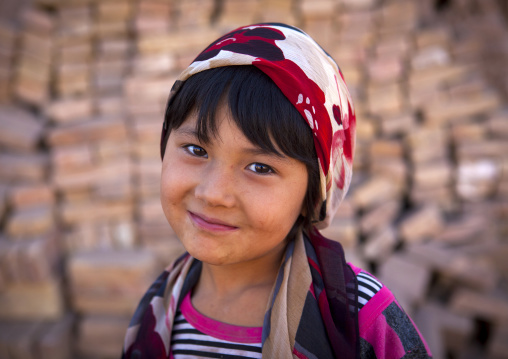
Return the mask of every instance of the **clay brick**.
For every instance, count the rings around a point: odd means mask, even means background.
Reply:
[[[457,170],[456,191],[460,198],[475,201],[489,196],[496,191],[496,185],[500,176],[500,169],[496,162],[489,160],[479,160],[479,161],[459,163]]]
[[[47,233],[52,230],[55,224],[53,210],[50,206],[39,206],[34,208],[20,209],[16,210],[9,218],[5,231],[10,237],[18,239],[32,237],[38,235]]]
[[[0,153],[0,181],[21,183],[28,182],[40,182],[45,179],[48,165],[48,156],[44,154],[14,154]]]
[[[0,146],[17,151],[27,152],[36,150],[37,147],[42,137],[44,124],[41,119],[22,109],[8,106],[10,107],[0,107]]]
[[[146,251],[110,251],[92,252],[73,255],[69,260],[69,273],[73,307],[81,313],[98,313],[107,314],[130,315],[137,305],[139,299],[153,280],[156,274],[154,255]],[[121,280],[128,277],[129,281]]]
[[[388,225],[382,229],[378,232],[374,233],[367,238],[365,243],[363,247],[363,252],[366,259],[376,262],[384,262],[392,253],[397,243],[396,230],[392,227]]]
[[[66,314],[60,321],[44,324],[37,344],[37,350],[38,354],[41,359],[66,359],[72,357],[73,350],[72,346],[73,340],[73,327],[75,320],[74,316],[70,314]]]
[[[96,15],[99,19],[104,20],[111,21],[129,19],[132,14],[133,3],[129,0],[118,0],[120,1],[108,2],[101,2],[97,4],[96,11]]]
[[[508,322],[508,302],[505,297],[496,295],[492,293],[480,293],[467,289],[459,289],[452,296],[450,304],[450,309],[455,312],[466,315],[471,317],[475,317],[490,321],[494,323]]]
[[[356,188],[353,197],[353,201],[354,205],[360,208],[367,208],[386,201],[395,199],[399,197],[399,190],[394,182],[383,178],[376,178],[369,180]]]
[[[391,56],[392,57],[385,56],[387,57],[370,60],[367,64],[367,73],[370,81],[381,84],[382,83],[387,83],[394,82],[398,81],[401,77],[403,73],[404,69],[403,62],[399,59],[395,57]]]
[[[451,280],[454,284],[464,286],[482,291],[488,291],[494,289],[498,281],[498,276],[492,263],[488,261],[484,260],[480,257],[463,253],[459,250],[445,248],[442,244],[430,242],[430,243],[411,244],[407,249],[407,255],[415,261],[433,269],[440,274],[441,278]]]
[[[93,106],[91,98],[80,98],[78,99],[65,99],[54,101],[45,108],[45,114],[53,121],[57,123],[67,123],[89,119],[93,114]]]
[[[506,339],[508,336],[508,321],[500,324],[495,327],[493,336],[490,340],[488,346],[488,352],[491,358],[501,359],[504,358],[508,358],[508,345]]]
[[[469,118],[473,116],[484,114],[499,108],[500,102],[499,96],[493,92],[487,92],[473,101],[469,99],[465,100],[459,100],[437,103],[432,106],[427,106],[424,110],[425,123],[432,125],[443,125],[454,121],[458,121]]]
[[[2,358],[9,359],[13,358],[34,359],[38,357],[36,354],[36,341],[43,327],[42,323],[35,321],[29,322],[13,322],[0,324],[0,345],[7,354],[6,356],[2,356]],[[0,354],[3,354],[1,348],[0,350]]]
[[[77,350],[80,355],[87,357],[91,357],[112,358],[119,354],[119,342],[121,347],[129,322],[128,317],[115,317],[111,316],[86,316],[80,321],[78,329],[80,335],[77,343]]]
[[[420,32],[416,34],[415,38],[415,42],[417,49],[436,46],[440,47],[445,48],[449,45],[451,39],[451,35],[450,31],[448,27],[440,26],[442,27],[433,27]]]
[[[122,96],[112,95],[105,95],[95,99],[95,105],[98,115],[103,117],[114,116],[122,115],[124,111],[124,100]]]
[[[452,164],[447,161],[442,160],[419,165],[418,165],[413,168],[412,178],[413,182],[413,186],[420,188],[439,187],[450,185],[452,181],[453,171]]]
[[[409,156],[413,163],[429,162],[448,157],[447,140],[445,130],[438,128],[420,128],[419,130],[408,134],[406,137],[406,142],[409,148]]]
[[[367,234],[373,233],[378,231],[386,227],[395,220],[399,213],[401,206],[398,200],[392,200],[390,201],[382,202],[377,206],[366,212],[361,218],[360,222],[360,226],[362,233]]]
[[[326,228],[321,230],[322,235],[329,239],[334,240],[341,243],[344,248],[352,248],[357,245],[358,237],[358,225],[356,220],[352,219],[334,219],[330,225]]]
[[[430,46],[420,50],[413,54],[411,61],[411,66],[414,71],[419,71],[424,69],[449,65],[451,61],[450,56],[448,52],[445,48],[438,46]]]
[[[64,65],[86,63],[92,60],[93,56],[92,46],[91,42],[87,41],[82,43],[76,43],[59,47],[58,51],[58,55],[55,62],[59,65]]]
[[[90,201],[82,203],[71,204],[71,203],[61,205],[60,212],[61,220],[70,225],[85,222],[107,220],[122,220],[131,218],[133,214],[133,205],[131,200],[123,200],[121,201],[106,202],[98,201]]]
[[[391,136],[401,134],[405,134],[410,132],[416,128],[416,119],[414,114],[410,113],[400,113],[402,114],[391,115],[382,115],[380,118],[380,127],[381,133],[385,136]]]
[[[69,124],[52,129],[49,133],[48,137],[48,141],[52,146],[67,145],[97,141],[102,140],[108,140],[112,141],[125,139],[127,136],[127,129],[125,124],[122,120],[113,118],[97,118],[89,121]]]
[[[501,111],[496,113],[488,119],[487,123],[488,129],[491,135],[491,136],[499,138],[508,138],[508,111]]]
[[[403,159],[386,159],[382,160],[375,160],[371,161],[369,168],[372,175],[382,177],[386,179],[394,181],[394,182],[398,188],[404,188],[406,185],[408,174],[409,169],[406,163]]]
[[[55,202],[55,196],[53,188],[47,183],[40,183],[42,184],[24,185],[18,185],[12,186],[9,190],[9,203],[14,209],[30,207],[43,206],[52,207]]]
[[[393,114],[401,112],[403,108],[403,101],[402,91],[399,84],[388,85],[377,87],[369,87],[367,95],[369,112],[372,114],[384,113],[385,114]]]
[[[54,147],[51,154],[54,171],[58,173],[67,173],[75,171],[83,171],[87,169],[92,169],[94,165],[94,156],[91,147],[85,143],[80,145],[62,146]]]
[[[4,291],[0,292],[0,318],[4,320],[56,320],[62,317],[64,310],[64,304],[61,289],[61,284],[57,281],[50,281],[42,283],[34,283],[28,284],[18,283],[8,284]]]
[[[392,140],[380,139],[373,141],[370,145],[370,156],[373,161],[376,161],[386,159],[390,159],[394,158],[399,159],[403,157],[404,150],[403,146],[401,142],[397,140]]]
[[[55,27],[55,22],[53,18],[46,12],[35,8],[27,8],[20,14],[20,19],[24,25],[24,29],[35,32],[35,33],[48,34],[48,35],[52,33]]]
[[[428,268],[418,263],[416,263],[410,258],[401,254],[395,254],[386,260],[379,268],[379,279],[389,288],[390,288],[405,309],[410,310],[413,305],[423,302],[426,295],[430,279],[430,272]]]
[[[435,206],[431,205],[427,205],[414,211],[401,220],[399,226],[399,233],[402,239],[407,242],[419,242],[429,238],[440,232],[443,226],[443,221],[441,211]]]

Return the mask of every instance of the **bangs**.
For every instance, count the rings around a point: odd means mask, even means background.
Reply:
[[[175,97],[170,107],[166,109],[165,122],[168,130],[166,136],[174,129],[179,128],[183,123],[193,112],[197,112],[197,122],[196,127],[198,139],[206,144],[212,138],[217,136],[217,128],[216,114],[219,107],[226,104],[232,119],[249,141],[264,150],[280,156],[283,154],[296,159],[308,165],[314,151],[314,144],[311,130],[300,114],[268,76],[254,66],[232,66],[215,68],[201,72],[192,76],[184,82]],[[311,152],[309,157],[309,148]]]

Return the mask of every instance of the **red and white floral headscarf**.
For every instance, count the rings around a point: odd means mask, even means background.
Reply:
[[[316,207],[313,219],[317,220],[316,226],[321,229],[328,225],[349,187],[352,174],[352,165],[355,142],[355,114],[351,98],[342,74],[334,60],[308,35],[301,30],[287,25],[275,23],[267,23],[241,27],[221,37],[205,49],[178,78],[170,94],[169,106],[172,96],[176,94],[184,81],[195,74],[208,69],[227,66],[244,65],[253,65],[268,75],[300,113],[307,122],[314,135],[314,142],[320,169],[321,201]],[[167,135],[163,129],[162,140]]]

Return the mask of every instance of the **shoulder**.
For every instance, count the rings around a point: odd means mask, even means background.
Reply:
[[[358,318],[361,353],[361,358],[400,358],[404,357],[419,358],[431,358],[431,353],[424,339],[415,324],[400,305],[391,291],[373,275],[366,271],[349,264],[356,276],[358,284],[358,303],[359,307]]]

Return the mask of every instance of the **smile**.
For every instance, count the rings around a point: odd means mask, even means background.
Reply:
[[[188,211],[189,216],[192,221],[194,225],[200,229],[208,231],[223,232],[232,231],[238,229],[238,227],[233,226],[222,221],[204,216],[205,215],[198,214]]]

